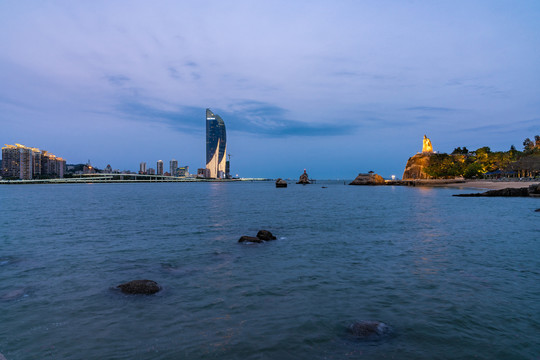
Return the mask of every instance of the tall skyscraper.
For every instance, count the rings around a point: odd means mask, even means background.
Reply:
[[[164,165],[162,160],[158,160],[157,162],[156,171],[156,175],[163,175],[164,171]]]
[[[170,162],[170,170],[169,172],[171,176],[178,176],[178,161],[174,159],[173,158]]]
[[[146,162],[141,162],[140,165],[140,169],[139,174],[146,174],[147,172]]]
[[[213,113],[210,109],[206,109],[206,169],[209,169],[210,178],[224,177],[225,172],[226,154],[226,128],[223,119],[218,115]]]

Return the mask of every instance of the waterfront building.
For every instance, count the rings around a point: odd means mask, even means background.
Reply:
[[[147,170],[147,174],[150,175],[154,175],[156,174],[156,170],[152,168],[150,168]]]
[[[171,177],[172,176],[177,177],[178,175],[178,161],[174,159],[173,158],[170,162],[170,167],[169,172]]]
[[[64,159],[48,153],[47,151],[42,151],[36,148],[32,148],[19,144],[11,145],[7,145],[2,148],[2,157],[3,159],[1,172],[4,177],[28,180],[45,176],[48,177],[63,177],[65,172],[66,163]]]
[[[146,174],[147,172],[146,162],[141,162],[140,165],[140,169],[139,174]]]
[[[159,175],[163,175],[164,171],[163,166],[163,162],[162,160],[158,160],[157,163],[156,170],[156,174]]]
[[[177,169],[178,171],[178,176],[181,177],[185,177],[189,176],[189,166],[185,166]]]
[[[210,178],[211,176],[211,174],[210,169],[204,168],[199,168],[197,171],[197,178]]]
[[[41,164],[41,160],[42,154],[40,150],[36,148],[32,148],[33,160],[33,177],[35,177],[40,174],[42,174]]]
[[[221,177],[223,177],[225,173],[226,151],[227,146],[226,135],[226,128],[223,119],[218,115],[213,113],[210,109],[206,109],[206,168],[209,172],[209,178],[218,178],[221,173]]]
[[[103,171],[103,173],[107,173],[109,174],[113,173],[113,170],[110,164],[109,163]]]

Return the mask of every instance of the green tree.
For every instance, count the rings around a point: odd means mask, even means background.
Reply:
[[[534,143],[529,139],[531,138],[526,138],[523,143],[525,153],[526,152],[531,151],[534,147]]]
[[[451,154],[454,155],[460,154],[464,154],[465,155],[469,153],[469,151],[466,147],[460,148],[462,147],[456,147]]]
[[[473,162],[468,165],[465,170],[463,176],[466,178],[471,178],[478,177],[482,175],[482,167],[479,163]]]
[[[436,178],[445,178],[459,176],[461,175],[461,161],[456,161],[456,157],[446,154],[435,154],[430,157],[430,164],[425,168],[425,172],[429,175]]]

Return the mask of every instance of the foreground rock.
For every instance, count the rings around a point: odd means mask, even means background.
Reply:
[[[348,326],[349,332],[355,337],[359,339],[368,340],[377,340],[390,333],[390,329],[389,326],[382,322],[376,321],[357,321]]]
[[[264,240],[257,238],[259,237],[245,236],[241,236],[241,238],[237,241],[241,243],[243,242],[247,242],[260,243],[264,242]]]
[[[259,230],[256,237],[246,236],[242,236],[239,240],[238,242],[249,242],[260,243],[265,242],[265,241],[276,240],[276,238],[270,231],[266,230]]]
[[[538,209],[536,209],[535,212],[540,212],[540,208]]]
[[[6,359],[1,353],[0,356],[0,360],[6,360]]]
[[[117,286],[117,288],[120,288],[123,293],[130,294],[143,294],[148,295],[156,293],[161,290],[160,286],[154,281],[150,280],[134,280]]]
[[[300,176],[299,181],[298,180],[297,184],[301,184],[305,185],[306,184],[310,184],[309,178],[308,174],[307,174],[305,169],[304,168],[304,173]]]
[[[529,197],[529,188],[504,188],[506,189],[495,190],[491,190],[481,193],[458,194],[454,194],[453,196],[462,197]]]
[[[276,238],[270,231],[266,230],[259,230],[259,232],[257,234],[257,238],[258,238],[265,241],[274,240],[276,240]]]
[[[279,177],[276,181],[275,186],[276,184],[276,188],[283,188],[281,187],[286,188],[287,186],[287,181],[284,180],[280,178]]]
[[[12,290],[4,294],[0,297],[1,300],[15,300],[21,298],[25,295],[25,289],[23,288],[18,289]]]
[[[372,172],[370,172],[366,174],[361,173],[348,185],[385,185],[385,180],[379,175]]]

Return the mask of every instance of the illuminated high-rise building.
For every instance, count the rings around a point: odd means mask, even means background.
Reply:
[[[162,160],[158,160],[157,162],[156,169],[156,175],[163,175],[164,171],[164,165]]]
[[[147,172],[146,162],[141,162],[140,165],[140,169],[139,174],[146,174]]]
[[[7,145],[2,148],[2,155],[3,159],[2,166],[2,175],[11,178],[17,178],[27,180],[43,177],[63,177],[65,172],[66,162],[65,160],[46,151],[42,151],[36,148],[32,148],[19,144],[11,145]]]
[[[170,175],[176,177],[178,176],[178,161],[174,159],[172,159],[169,164],[170,168]]]
[[[209,171],[210,178],[224,177],[225,172],[226,154],[226,128],[223,119],[218,115],[213,113],[210,109],[206,109],[206,167]]]

